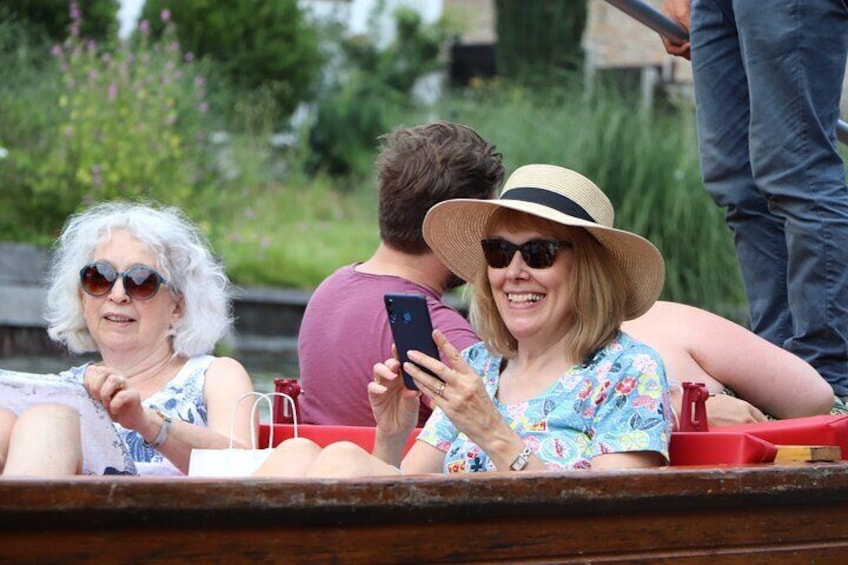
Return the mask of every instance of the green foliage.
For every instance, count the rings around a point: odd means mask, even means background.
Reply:
[[[354,192],[338,191],[339,184],[324,176],[309,178],[294,175],[285,182],[253,183],[223,197],[231,200],[227,216],[221,218],[212,235],[213,246],[224,258],[229,271],[238,284],[313,288],[331,272],[340,266],[366,257],[371,254],[379,242],[376,208],[376,198],[371,181]]]
[[[3,218],[17,216],[26,220],[14,228],[20,233],[52,233],[62,225],[67,215],[94,201],[113,199],[155,199],[188,206],[197,196],[194,190],[204,173],[198,164],[204,145],[205,110],[203,77],[194,73],[192,66],[183,62],[173,31],[169,26],[161,42],[151,44],[144,35],[134,51],[124,45],[109,52],[73,33],[62,45],[54,45],[55,66],[44,73],[41,80],[22,84],[23,91],[38,95],[39,112],[22,112],[18,120],[20,128],[17,138],[8,140],[8,156],[0,171],[4,178]],[[0,116],[20,111],[22,102],[15,104],[13,92],[0,87]]]
[[[443,21],[433,25],[424,25],[418,12],[409,8],[400,8],[394,14],[396,28],[395,39],[388,47],[380,48],[375,33],[344,38],[339,43],[341,59],[336,66],[336,74],[319,101],[317,116],[309,138],[311,154],[306,166],[309,172],[323,171],[335,176],[363,177],[371,169],[373,154],[379,136],[391,129],[400,115],[411,106],[411,92],[417,80],[429,72],[439,69],[443,62],[439,59],[440,48],[447,36],[447,27]],[[378,10],[372,18],[380,16]]]
[[[496,0],[497,60],[498,74],[511,80],[524,80],[575,68],[584,60],[580,44],[585,26],[588,8],[586,0],[554,0],[536,1],[516,0]]]
[[[84,0],[80,1],[58,0],[4,0],[3,6],[10,15],[34,28],[56,42],[61,42],[68,37],[72,25],[78,26],[74,31],[77,35],[100,42],[115,39],[118,30],[117,13],[120,6],[119,0]]]
[[[444,118],[468,124],[499,146],[510,169],[531,162],[557,163],[582,171],[607,191],[617,208],[616,226],[633,230],[655,242],[665,256],[668,273],[664,297],[734,316],[744,302],[733,247],[720,210],[708,199],[700,180],[694,122],[689,111],[660,111],[651,116],[635,112],[638,102],[601,87],[594,98],[586,99],[579,76],[568,75],[552,88],[518,87],[497,81],[483,87],[449,93],[433,108],[411,106],[407,89],[416,73],[393,72],[398,55],[377,50],[368,38],[349,39],[358,64],[343,60],[334,88],[337,104],[321,103],[330,131],[325,146],[345,147],[339,159],[358,158],[348,167],[360,173],[340,179],[320,174],[308,177],[302,172],[311,155],[305,134],[293,148],[272,148],[267,141],[280,110],[270,90],[256,90],[251,97],[228,97],[225,81],[212,75],[194,85],[198,69],[181,58],[169,30],[160,42],[140,35],[136,44],[107,51],[72,36],[51,58],[41,39],[30,35],[17,23],[0,20],[0,64],[6,80],[0,82],[0,148],[0,204],[0,239],[50,242],[68,214],[94,199],[148,197],[183,206],[208,235],[236,283],[312,287],[340,265],[367,257],[378,241],[373,166],[376,137],[400,124],[412,125]],[[203,105],[230,110],[226,120],[233,128],[229,143],[206,147],[211,119]],[[217,102],[203,92],[222,93]]]
[[[262,89],[272,93],[282,115],[287,117],[309,93],[323,63],[318,44],[317,32],[304,17],[296,0],[243,0],[223,2],[215,0],[147,0],[142,13],[143,20],[149,21],[155,37],[163,31],[160,15],[165,11],[177,25],[177,32],[184,50],[197,57],[213,59],[232,87],[247,93]]]

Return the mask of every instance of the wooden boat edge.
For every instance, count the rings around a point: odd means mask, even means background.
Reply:
[[[770,465],[716,468],[673,468],[612,472],[522,473],[329,480],[227,479],[161,479],[137,477],[82,477],[44,481],[0,479],[0,536],[7,558],[17,561],[41,561],[60,554],[66,562],[106,558],[122,561],[199,560],[302,561],[381,563],[409,561],[491,561],[688,563],[719,559],[721,563],[751,563],[752,556],[775,563],[817,560],[824,563],[843,561],[848,542],[848,462],[786,466]]]

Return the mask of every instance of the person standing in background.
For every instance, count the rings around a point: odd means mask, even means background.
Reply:
[[[679,46],[663,39],[668,53],[692,59],[702,175],[705,187],[717,205],[726,208],[726,221],[733,234],[749,307],[751,330],[808,361],[829,383],[838,397],[848,397],[848,196],[844,164],[836,149],[836,129],[848,50],[848,3],[844,0],[767,0],[756,2],[737,0],[665,0],[664,12],[690,32],[690,41]]]

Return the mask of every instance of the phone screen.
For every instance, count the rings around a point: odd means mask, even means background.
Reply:
[[[386,294],[384,297],[385,305],[394,342],[402,365],[408,361],[407,352],[412,349],[420,351],[435,358],[440,358],[439,352],[432,338],[433,329],[425,296],[421,294]],[[403,371],[404,384],[408,389],[419,390],[412,377]],[[440,378],[422,367],[420,368],[435,377]]]

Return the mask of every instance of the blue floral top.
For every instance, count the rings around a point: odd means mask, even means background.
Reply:
[[[209,421],[203,391],[206,371],[214,358],[211,354],[190,358],[176,375],[161,389],[142,402],[144,406],[153,409],[158,409],[172,418],[205,427]],[[116,423],[114,425],[125,445],[140,475],[184,475],[175,466],[156,449],[145,447],[143,438],[138,432],[124,428]],[[84,376],[86,365],[68,370],[81,381]]]
[[[621,332],[615,340],[597,352],[589,363],[573,366],[542,395],[524,402],[506,405],[499,402],[497,396],[502,357],[488,352],[483,341],[463,351],[463,357],[483,379],[486,390],[503,417],[550,470],[589,469],[592,458],[600,454],[637,451],[652,451],[660,453],[668,462],[668,447],[672,428],[671,405],[664,367],[660,357],[654,350]],[[448,472],[481,472],[497,470],[486,453],[463,433],[459,432],[441,409],[435,409],[418,438],[446,453],[443,471]]]

